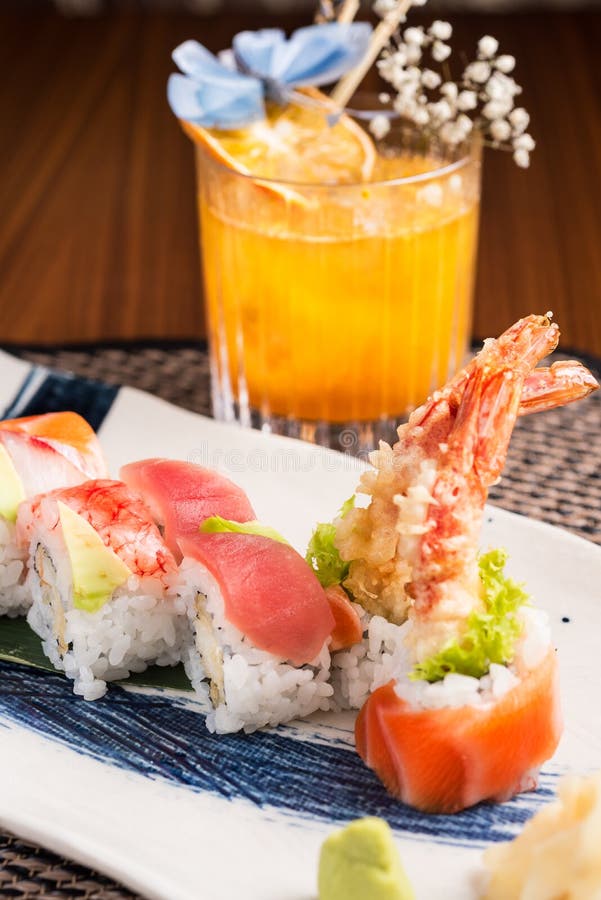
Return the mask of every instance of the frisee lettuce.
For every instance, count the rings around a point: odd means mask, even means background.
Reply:
[[[271,527],[254,520],[245,523],[241,523],[234,521],[225,519],[219,516],[212,516],[203,521],[199,529],[201,533],[226,533],[224,532],[247,534],[263,536],[285,544],[289,543],[281,534]]]
[[[457,673],[480,678],[487,674],[492,663],[507,664],[513,659],[516,641],[521,632],[521,624],[517,614],[520,607],[527,603],[529,598],[523,587],[503,574],[508,554],[499,548],[482,555],[479,560],[479,573],[483,587],[484,611],[472,613],[468,619],[466,630],[459,640],[451,642],[436,654],[415,666],[411,677],[416,680],[425,680],[432,683],[443,679],[448,673]]]
[[[348,575],[350,563],[343,561],[334,543],[336,535],[338,521],[346,516],[349,511],[354,508],[355,502],[354,495],[342,504],[342,506],[333,522],[329,523],[318,523],[313,533],[309,543],[305,558],[307,562],[312,568],[321,584],[325,588],[335,584],[341,584]]]

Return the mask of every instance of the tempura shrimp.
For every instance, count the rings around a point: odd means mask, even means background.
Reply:
[[[366,610],[399,624],[410,615],[414,623],[412,639],[418,659],[430,653],[446,639],[480,602],[478,565],[479,535],[489,488],[499,479],[506,457],[509,441],[518,416],[568,403],[583,397],[599,386],[587,368],[576,362],[556,363],[548,369],[534,367],[558,345],[559,329],[547,316],[532,315],[520,320],[497,339],[487,339],[481,352],[449,384],[432,395],[398,430],[398,441],[392,448],[384,443],[370,456],[374,469],[363,475],[358,491],[371,497],[368,507],[353,509],[337,523],[336,544],[343,560],[351,561],[345,587]]]

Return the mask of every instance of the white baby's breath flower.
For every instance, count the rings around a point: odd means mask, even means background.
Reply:
[[[431,53],[433,58],[436,62],[441,63],[448,59],[452,51],[451,47],[439,40],[436,40],[432,46]]]
[[[407,61],[405,53],[400,49],[394,52],[384,55],[377,63],[377,67],[380,75],[384,80],[389,82],[397,89],[404,77],[405,67]]]
[[[443,99],[436,102],[428,104],[428,109],[433,120],[438,123],[444,123],[449,121],[453,116],[453,110],[450,104],[447,100]]]
[[[414,7],[422,7],[426,5],[427,1],[428,0],[412,0],[412,4],[410,4]]]
[[[379,73],[395,90],[379,94],[380,102],[391,105],[397,113],[422,128],[426,135],[436,134],[441,141],[454,148],[466,141],[474,130],[479,130],[495,146],[512,151],[516,164],[525,168],[529,165],[531,152],[536,144],[526,130],[529,123],[528,113],[522,108],[514,109],[515,102],[522,89],[510,74],[515,69],[515,58],[508,54],[498,54],[499,42],[489,34],[479,39],[476,59],[467,65],[458,81],[444,81],[435,66],[428,68],[426,61],[428,54],[434,62],[443,64],[452,53],[448,42],[452,35],[452,26],[444,20],[435,20],[426,31],[423,26],[403,27],[396,31],[377,64]],[[385,114],[374,114],[369,124],[370,131],[379,140],[390,131],[391,121]],[[375,0],[374,8],[384,18],[398,7],[398,0]],[[412,5],[421,7],[427,0],[414,0]]]
[[[442,80],[440,75],[432,70],[428,69],[424,69],[422,73],[421,79],[422,85],[428,89],[433,90],[437,88],[441,83]]]
[[[457,84],[453,82],[446,82],[441,85],[440,91],[441,95],[445,97],[449,102],[454,103],[457,101],[459,90]]]
[[[475,91],[465,90],[459,93],[457,97],[457,108],[463,111],[469,111],[475,109],[478,104],[478,98]]]
[[[421,61],[423,53],[421,46],[416,43],[405,44],[404,50],[406,58],[408,64],[413,65],[417,65]]]
[[[513,78],[497,71],[493,73],[487,81],[484,90],[488,97],[493,100],[502,100],[510,97],[512,98],[521,92],[521,87],[517,84]]]
[[[489,131],[492,138],[495,142],[502,143],[508,141],[511,136],[512,132],[511,126],[507,120],[503,119],[498,119],[490,123]]]
[[[530,152],[534,150],[536,146],[536,143],[530,134],[524,133],[514,138],[513,142],[513,146],[515,150],[523,150]]]
[[[400,94],[394,101],[393,106],[394,110],[401,116],[413,120],[418,107],[414,97],[404,94]]]
[[[524,108],[519,107],[512,110],[508,117],[515,134],[520,134],[526,130],[530,122],[530,117],[528,113]]]
[[[513,157],[516,164],[521,168],[528,168],[530,164],[530,155],[528,151],[524,149],[519,149],[514,152]]]
[[[443,124],[440,130],[440,136],[443,142],[451,146],[455,146],[464,140],[464,135],[460,128],[457,127],[457,123],[451,121]]]
[[[403,40],[408,44],[415,44],[422,47],[426,41],[426,36],[423,27],[419,26],[413,26],[406,29],[403,33]]]
[[[429,35],[436,40],[447,41],[452,37],[453,30],[451,25],[448,21],[435,20],[428,30]]]
[[[503,118],[513,109],[513,101],[511,97],[506,99],[492,100],[484,105],[482,112],[485,117],[491,121]]]
[[[394,11],[397,5],[397,0],[375,0],[373,7],[375,13],[382,18],[384,18],[388,15]]]
[[[509,54],[505,54],[498,57],[493,63],[496,69],[506,74],[508,74],[515,69],[516,62],[515,57]]]
[[[426,106],[422,105],[418,105],[415,109],[412,117],[415,124],[422,126],[427,126],[430,122],[430,115]]]
[[[478,51],[481,59],[492,59],[497,52],[500,43],[493,37],[488,35],[481,38],[478,43]]]
[[[449,187],[452,192],[456,193],[460,193],[463,188],[463,180],[461,175],[455,172],[449,179]]]
[[[422,71],[419,67],[410,65],[406,68],[405,72],[406,76],[408,82],[415,85],[416,87],[420,85]]]
[[[411,110],[417,106],[417,96],[415,90],[408,88],[399,92],[399,93],[393,102],[393,107],[400,115],[408,115],[410,110]]]
[[[489,63],[483,60],[479,60],[468,65],[465,70],[464,77],[467,81],[473,82],[476,84],[485,84],[491,78],[491,68]]]
[[[466,137],[470,134],[474,127],[474,123],[472,119],[468,116],[464,114],[458,116],[456,121],[457,129]]]
[[[383,114],[377,114],[369,121],[369,129],[376,139],[377,140],[382,140],[389,132],[391,127],[389,117]]]

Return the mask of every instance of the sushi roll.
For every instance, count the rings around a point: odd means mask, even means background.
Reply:
[[[219,473],[192,463],[176,460],[155,458],[135,462],[122,467],[119,477],[132,489],[143,496],[165,538],[167,544],[176,558],[182,558],[177,539],[198,532],[200,525],[210,517],[218,516],[224,519],[242,523],[257,519],[246,493],[237,485]]]
[[[15,532],[18,503],[39,493],[59,488],[77,485],[89,479],[106,477],[107,471],[97,437],[85,420],[75,413],[60,412],[0,422],[0,615],[16,616],[26,613],[31,603],[29,595],[24,585],[26,572],[24,548],[17,546]]]
[[[517,415],[576,400],[598,386],[588,371],[578,364],[561,365],[561,369],[535,370],[536,363],[557,346],[558,328],[545,317],[531,316],[518,322],[497,340],[487,341],[481,353],[447,386],[432,396],[399,430],[395,447],[382,446],[372,457],[374,470],[364,475],[360,488],[371,497],[368,507],[348,509],[335,524],[335,548],[345,566],[344,586],[364,609],[365,641],[333,659],[339,671],[338,691],[348,705],[363,704],[356,723],[356,747],[362,758],[396,797],[414,807],[431,813],[453,813],[484,800],[505,800],[536,785],[538,769],[555,751],[562,730],[556,660],[546,614],[532,606],[525,591],[503,573],[507,555],[499,549],[479,555],[479,538],[488,490],[500,477]]]
[[[275,530],[257,521],[251,505],[241,488],[218,473],[186,462],[158,459],[133,463],[121,469],[121,478],[143,495],[172,550],[181,562],[178,576],[171,586],[178,603],[184,603],[189,629],[183,652],[184,667],[195,690],[209,708],[207,727],[216,732],[251,731],[266,725],[274,725],[330,707],[332,691],[329,681],[331,649],[341,650],[362,637],[359,621],[344,592],[336,586],[325,592],[307,563]]]
[[[30,626],[41,637],[44,652],[53,665],[74,681],[74,692],[90,701],[105,694],[107,681],[125,678],[132,672],[143,671],[149,664],[172,665],[180,661],[182,618],[167,591],[168,581],[177,572],[177,565],[143,502],[120,481],[94,480],[75,487],[53,491],[21,503],[16,520],[17,540],[29,549],[29,572],[26,583],[33,600],[27,619]]]
[[[379,688],[369,697],[358,716],[355,731],[357,752],[395,797],[409,805],[427,813],[455,813],[483,801],[505,802],[520,792],[537,789],[539,767],[556,751],[562,730],[556,657],[552,645],[541,641],[537,627],[527,629],[524,643],[540,642],[540,651],[530,655],[517,647],[509,665],[488,665],[488,674],[480,678],[452,673],[435,683],[411,682],[405,673]]]
[[[185,669],[195,690],[210,705],[207,728],[218,733],[255,730],[266,725],[275,725],[330,708],[331,699],[329,642],[336,623],[324,590],[303,558],[288,543],[258,534],[224,532],[199,534],[180,539],[183,559],[174,589],[178,599],[184,603],[189,623],[189,636],[184,655]]]

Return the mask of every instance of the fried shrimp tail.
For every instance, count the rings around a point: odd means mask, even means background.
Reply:
[[[551,409],[558,406],[562,406],[585,398],[600,387],[590,371],[581,363],[577,361],[567,360],[555,362],[551,367],[538,367],[526,378],[522,392],[520,403],[520,416]]]

